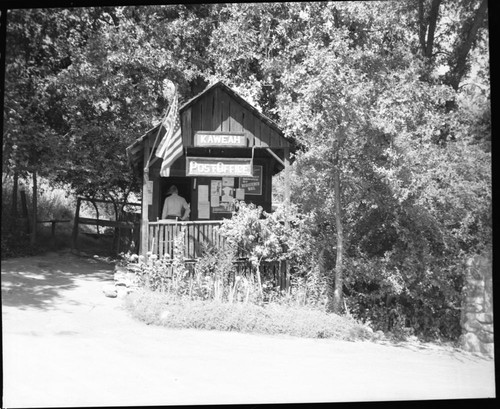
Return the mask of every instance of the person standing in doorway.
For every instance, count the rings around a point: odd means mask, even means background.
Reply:
[[[167,193],[167,197],[164,202],[162,213],[162,219],[173,219],[188,220],[190,213],[190,209],[189,205],[186,200],[182,197],[178,195],[178,190],[176,186],[172,185],[169,189]]]

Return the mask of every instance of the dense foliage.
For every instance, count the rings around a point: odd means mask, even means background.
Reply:
[[[45,174],[55,183],[69,183],[76,194],[125,200],[138,186],[127,163],[124,148],[158,121],[169,102],[162,85],[169,79],[178,85],[182,100],[189,99],[214,80],[222,80],[276,122],[298,146],[292,170],[292,200],[299,210],[293,214],[309,215],[294,228],[293,220],[287,229],[278,214],[265,216],[256,209],[244,208],[232,227],[225,226],[238,243],[252,252],[255,267],[263,259],[278,260],[291,256],[297,279],[316,269],[328,279],[329,308],[339,311],[345,307],[357,317],[371,322],[376,328],[435,336],[457,337],[464,261],[470,256],[491,250],[491,118],[489,84],[488,19],[486,0],[409,0],[394,2],[315,2],[184,5],[58,9],[9,10],[7,22],[3,158],[4,178],[35,171]]]

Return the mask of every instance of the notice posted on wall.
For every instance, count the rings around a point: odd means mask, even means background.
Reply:
[[[222,184],[221,180],[211,180],[211,196],[221,196],[222,192]]]
[[[211,198],[210,203],[211,207],[218,207],[220,204],[220,196],[218,195],[212,195]]]
[[[221,200],[223,202],[232,202],[233,198],[233,190],[235,190],[231,187],[226,187],[228,186],[222,188],[223,194]]]
[[[237,188],[239,189],[236,189],[236,199],[239,200],[244,200],[245,198],[245,189],[241,188]]]
[[[210,217],[210,202],[206,201],[204,202],[198,202],[198,218],[201,219],[209,219]]]
[[[199,185],[198,190],[198,202],[208,202],[209,198],[208,193],[208,185]]]
[[[234,187],[235,179],[234,177],[223,177],[222,180],[222,186],[225,187]]]

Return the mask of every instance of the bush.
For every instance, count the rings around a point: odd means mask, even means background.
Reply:
[[[388,256],[381,258],[357,258],[346,263],[345,298],[350,311],[357,319],[370,324],[374,330],[390,331],[397,337],[403,338],[409,335],[416,335],[428,340],[441,338],[448,340],[457,340],[461,333],[460,320],[462,294],[461,296],[463,275],[458,264],[453,268],[435,263],[429,266],[413,264],[411,259],[395,262]]]

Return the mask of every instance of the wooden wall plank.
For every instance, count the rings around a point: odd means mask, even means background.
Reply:
[[[261,146],[265,147],[269,147],[270,137],[270,133],[271,129],[270,128],[267,124],[263,123],[262,122],[261,128],[262,126],[262,130],[261,134],[262,138],[262,142]]]
[[[214,131],[221,132],[222,130],[221,103],[220,99],[220,95],[221,93],[219,88],[214,89],[214,98],[212,126],[214,130]]]
[[[182,113],[182,137],[184,146],[188,146],[192,145],[193,140],[193,136],[194,134],[192,130],[191,123],[192,108],[191,107],[187,109]]]
[[[194,104],[191,108],[192,109],[191,126],[193,134],[197,131],[201,129],[201,105],[198,100],[198,102]]]
[[[207,93],[209,94],[204,95],[202,99],[201,98],[202,112],[202,130],[211,131],[212,129],[212,93]]]
[[[245,122],[244,126],[247,133],[248,139],[248,146],[251,147],[254,145],[255,133],[255,127],[256,117],[253,113],[248,110],[245,110]]]
[[[229,132],[230,130],[230,101],[228,93],[222,92],[220,97],[221,109],[222,118],[221,119],[222,122],[221,131],[225,132]]]
[[[239,125],[236,120],[237,116],[239,112],[239,107],[236,103],[232,98],[229,98],[229,105],[230,111],[229,116],[230,118],[229,131],[239,131]]]
[[[257,147],[261,147],[261,142],[262,138],[261,133],[261,128],[262,122],[257,120],[256,119],[255,126],[255,137],[254,146]]]

